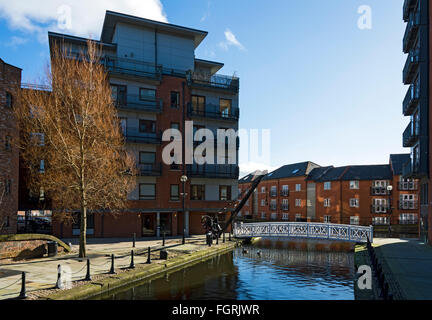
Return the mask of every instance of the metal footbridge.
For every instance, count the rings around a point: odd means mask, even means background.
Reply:
[[[321,240],[342,241],[361,243],[366,243],[368,238],[372,243],[373,239],[373,226],[363,226],[325,223],[297,222],[261,222],[259,223],[235,223],[233,230],[234,237],[239,238],[251,238],[255,237],[276,238],[301,238]]]

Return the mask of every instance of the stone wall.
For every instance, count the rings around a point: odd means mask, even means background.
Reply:
[[[49,240],[27,240],[23,241],[8,241],[0,242],[0,259],[6,259],[11,258],[14,260],[22,260],[24,259],[39,258],[47,255],[48,249],[47,244]],[[58,252],[62,252],[64,249],[60,246],[58,246]]]

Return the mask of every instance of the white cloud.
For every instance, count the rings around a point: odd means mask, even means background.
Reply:
[[[36,33],[40,41],[47,41],[47,31],[55,31],[85,37],[90,37],[98,39],[100,36],[106,10],[114,11],[164,22],[167,22],[167,17],[163,11],[163,7],[160,0],[125,0],[121,1],[115,0],[46,0],[42,1],[26,0],[0,0],[0,18],[6,20],[12,29],[30,33]]]
[[[225,33],[224,31],[225,37],[225,41],[219,43],[219,46],[226,50],[228,50],[230,46],[234,46],[241,50],[246,50],[246,48],[239,42],[234,34],[230,29],[226,29]]]
[[[13,36],[9,39],[11,40],[5,44],[5,46],[14,48],[15,49],[19,46],[28,42],[28,39],[15,36]]]
[[[200,20],[202,22],[204,22],[210,15],[210,10],[211,2],[212,1],[208,0],[207,5],[207,10],[204,14]]]
[[[257,170],[264,171],[262,170],[266,170],[269,172],[276,170],[279,167],[274,167],[267,164],[254,162],[248,162],[244,163],[240,163],[239,165],[240,169],[240,178],[245,176]]]

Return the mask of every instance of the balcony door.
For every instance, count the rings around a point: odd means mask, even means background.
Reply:
[[[154,236],[156,235],[155,220],[155,215],[154,213],[146,214],[148,213],[140,215],[142,216],[142,236],[145,237],[149,237]]]
[[[222,117],[229,117],[230,113],[231,115],[232,100],[228,99],[220,99],[220,113]]]
[[[204,115],[205,114],[205,110],[206,100],[205,96],[192,95],[192,112],[200,115]]]
[[[127,90],[127,86],[121,85],[111,84],[111,90],[113,102],[117,105],[125,105],[126,103]]]

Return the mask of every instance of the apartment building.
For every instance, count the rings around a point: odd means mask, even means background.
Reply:
[[[203,128],[211,130],[215,135],[218,129],[229,129],[238,130],[239,112],[239,79],[234,76],[226,76],[216,73],[223,67],[223,63],[204,60],[195,58],[195,50],[208,34],[204,31],[150,20],[114,12],[107,10],[99,43],[103,50],[102,62],[106,68],[126,141],[128,150],[135,155],[138,167],[137,186],[128,197],[128,208],[116,218],[106,214],[90,215],[88,223],[88,235],[98,237],[113,237],[130,236],[135,233],[139,236],[161,236],[162,230],[168,235],[187,234],[203,234],[201,219],[202,215],[215,215],[237,198],[238,182],[238,155],[229,163],[200,165],[195,162],[191,164],[167,164],[162,161],[162,150],[170,141],[162,141],[162,131],[173,128],[181,131],[185,142],[185,121],[193,121],[193,134]],[[85,49],[87,39],[68,35],[49,32],[49,42],[52,51],[54,43],[66,46],[71,50],[71,58],[75,58],[80,51]],[[63,237],[79,235],[79,218],[74,225],[68,226],[58,223],[54,223],[54,234]],[[183,190],[182,176],[188,177]],[[219,216],[220,222],[226,218],[223,212]],[[199,142],[193,141],[193,147],[197,149]],[[182,202],[183,194],[185,198],[185,211]]]
[[[21,69],[6,63],[0,58],[0,234],[11,234],[16,233],[17,227],[18,195],[19,177],[18,173],[19,163],[19,151],[15,144],[18,134],[18,130],[13,113],[13,107],[16,100],[15,90],[20,87],[21,79]]]
[[[307,162],[283,166],[271,173],[260,183],[254,195],[257,200],[252,198],[251,202],[252,206],[245,206],[242,210],[242,216],[246,216],[246,212],[253,212],[249,217],[255,220],[274,221],[302,221],[345,224],[368,225],[417,225],[419,216],[418,193],[418,180],[403,178],[402,172],[403,164],[411,158],[409,154],[390,155],[389,165],[372,165],[333,167],[321,167],[311,162]],[[244,192],[250,187],[250,175],[239,180],[239,191]]]
[[[403,52],[408,55],[403,70],[403,83],[408,86],[406,95],[403,101],[403,115],[411,118],[403,134],[403,146],[411,148],[411,160],[403,166],[403,177],[419,179],[420,199],[420,230],[421,238],[425,241],[432,241],[432,209],[429,203],[432,198],[430,183],[430,169],[431,165],[430,152],[431,147],[430,132],[430,101],[429,97],[430,89],[429,81],[430,75],[430,54],[429,45],[431,36],[429,31],[431,14],[430,10],[431,0],[405,0],[403,7],[403,19],[407,24],[403,40]]]

